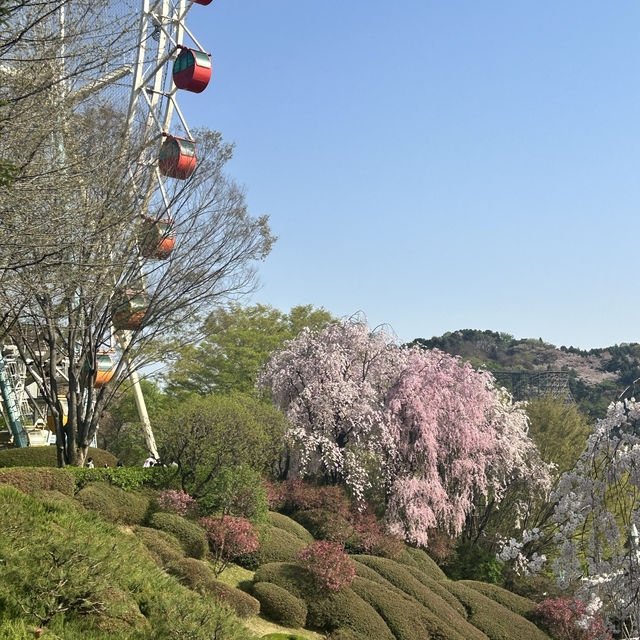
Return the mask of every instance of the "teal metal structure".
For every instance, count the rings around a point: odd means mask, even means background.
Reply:
[[[15,394],[7,366],[0,349],[0,395],[4,404],[10,427],[14,440],[14,446],[19,447],[28,447],[28,436],[24,429],[20,412],[15,398]]]

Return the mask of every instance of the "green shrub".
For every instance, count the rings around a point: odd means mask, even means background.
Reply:
[[[356,547],[359,545],[359,536],[347,518],[340,514],[324,509],[310,509],[298,511],[292,515],[293,519],[309,531],[315,539],[336,542]]]
[[[5,484],[13,486],[24,493],[37,496],[41,491],[50,490],[58,491],[69,496],[73,496],[74,492],[74,484],[73,475],[67,469],[41,468],[0,468],[0,484]]]
[[[271,633],[266,635],[261,636],[261,640],[307,640],[307,638],[299,635],[286,633],[285,634],[279,633]]]
[[[156,563],[160,566],[165,567],[171,563],[183,559],[184,555],[179,541],[175,536],[167,532],[156,529],[139,526],[134,527],[134,533],[137,537],[150,553]]]
[[[200,526],[177,515],[159,512],[152,515],[149,521],[150,526],[174,535],[179,541],[186,555],[194,558],[203,559],[208,549],[208,545],[204,531]]]
[[[140,524],[144,522],[149,506],[149,499],[137,494],[131,493],[105,483],[92,483],[80,491],[76,496],[76,500],[89,510],[98,512],[102,517],[108,521],[131,525]]]
[[[444,568],[448,577],[453,580],[467,579],[486,582],[494,584],[504,584],[504,564],[492,553],[471,542],[467,541],[459,544],[454,554],[449,557]]]
[[[44,491],[38,492],[37,497],[44,502],[53,506],[59,507],[62,505],[72,508],[84,513],[87,509],[79,502],[72,497],[57,490],[46,490]]]
[[[518,615],[528,618],[533,615],[536,607],[536,602],[528,598],[516,594],[496,585],[487,583],[469,580],[459,582],[481,593],[502,605]]]
[[[274,511],[268,513],[269,521],[271,525],[280,529],[284,530],[288,533],[297,537],[306,544],[314,541],[313,535],[299,523],[285,515]]]
[[[36,446],[38,447],[14,448],[0,450],[0,467],[57,467],[57,450],[55,446]],[[90,447],[87,457],[93,457],[95,466],[102,467],[107,464],[111,467],[115,467],[117,460],[111,453],[101,449]]]
[[[174,468],[157,466],[148,468],[138,467],[117,467],[103,468],[97,467],[92,469],[85,467],[67,467],[75,475],[76,491],[78,491],[88,484],[94,482],[107,482],[126,491],[130,491],[145,487],[156,489],[173,488],[177,480],[177,475]]]
[[[266,534],[260,536],[260,545],[257,551],[239,556],[235,561],[238,565],[251,570],[256,570],[260,565],[278,562],[296,562],[298,553],[305,547],[305,543],[296,536],[276,527],[268,527]]]
[[[442,598],[462,616],[465,618],[467,617],[467,611],[457,598],[449,591],[446,588],[442,582],[431,578],[415,567],[407,566],[405,567],[411,574],[415,578]]]
[[[256,616],[260,611],[260,602],[252,596],[238,589],[217,580],[210,593],[221,603],[231,608],[239,618],[247,619]]]
[[[290,563],[271,563],[260,566],[256,571],[254,575],[254,583],[263,582],[269,582],[278,585],[293,595],[306,601],[307,597],[316,591],[315,582],[310,573],[298,565]]]
[[[361,598],[371,605],[384,620],[397,640],[424,640],[424,638],[438,638],[442,640],[466,640],[465,636],[415,600],[397,589],[391,589],[372,581],[358,577],[354,581],[352,588]]]
[[[373,569],[397,588],[417,601],[447,625],[463,634],[467,640],[486,640],[485,636],[477,629],[468,623],[465,616],[461,615],[458,609],[451,606],[448,601],[430,589],[412,575],[406,567],[391,560],[384,558],[369,556],[358,556],[360,562]]]
[[[34,636],[35,625],[25,625],[24,621],[20,620],[8,620],[0,623],[0,640],[33,640]],[[45,640],[61,640],[59,636],[51,632],[45,631],[41,637]]]
[[[334,631],[328,636],[328,640],[372,640],[364,635],[347,628],[342,628]]]
[[[427,553],[420,549],[407,547],[405,552],[394,558],[396,562],[416,567],[426,575],[436,580],[447,580],[447,577],[437,564]]]
[[[282,625],[288,627],[304,627],[307,616],[307,607],[301,599],[297,598],[284,589],[272,583],[255,583],[253,587],[253,596],[259,600],[262,614]]]
[[[514,613],[505,607],[466,585],[456,582],[444,582],[445,587],[453,593],[467,609],[469,622],[482,631],[492,640],[550,640],[547,635],[526,619]]]

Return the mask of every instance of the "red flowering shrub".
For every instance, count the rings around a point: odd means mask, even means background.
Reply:
[[[266,483],[268,497],[270,508],[287,513],[303,510],[321,509],[334,512],[344,517],[349,518],[350,500],[342,487],[334,486],[316,486],[308,484],[299,479],[293,479],[280,483]]]
[[[187,493],[183,491],[169,490],[163,490],[159,495],[157,499],[158,505],[161,510],[179,515],[184,517],[197,514],[197,505],[195,500]]]
[[[578,600],[558,598],[560,599],[547,599],[538,604],[536,608],[536,615],[548,629],[552,635],[560,640],[612,640],[611,634],[605,630],[602,620],[597,613],[590,613],[584,603]]]
[[[360,511],[354,509],[351,522],[356,534],[353,539],[358,541],[353,550],[354,552],[382,556],[393,559],[399,555],[405,547],[398,536],[387,534],[383,526],[377,518],[369,505],[365,505]]]
[[[201,518],[199,522],[206,532],[211,553],[210,559],[216,578],[236,558],[244,554],[255,552],[259,546],[257,529],[245,518],[229,516],[225,516],[217,518]]]
[[[298,555],[298,559],[301,565],[307,569],[319,583],[331,591],[337,591],[350,585],[355,577],[355,565],[338,543],[325,541],[315,541],[303,549]]]

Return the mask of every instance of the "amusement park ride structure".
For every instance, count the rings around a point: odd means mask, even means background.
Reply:
[[[186,14],[196,5],[209,5],[213,0],[140,0],[135,62],[113,68],[77,89],[70,99],[85,100],[93,93],[129,77],[131,89],[126,119],[127,137],[138,136],[149,151],[143,161],[129,171],[132,197],[138,204],[139,217],[135,223],[139,255],[148,260],[166,260],[174,249],[176,238],[170,202],[165,185],[165,179],[186,180],[193,174],[197,164],[196,142],[192,137],[177,100],[178,90],[200,93],[208,86],[212,72],[211,58],[186,25]],[[0,412],[7,428],[3,439],[18,447],[52,444],[55,440],[55,428],[40,392],[42,380],[35,379],[32,368],[8,338],[0,346]],[[146,288],[145,261],[140,260],[134,285],[114,289],[111,299],[111,333],[108,348],[101,348],[95,355],[93,387],[97,389],[109,384],[115,371],[114,355],[125,353],[133,335],[143,324],[149,303]],[[149,453],[157,457],[158,453],[134,363],[124,358]],[[65,383],[68,390],[69,380],[65,372],[66,361],[63,356],[55,367],[55,375],[61,394],[57,397],[65,410]],[[163,204],[161,216],[147,215],[151,201],[159,198]],[[64,31],[65,3],[59,6],[59,28]],[[182,135],[176,135],[173,126],[175,115]]]

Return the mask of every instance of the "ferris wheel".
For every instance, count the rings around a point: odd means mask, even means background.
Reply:
[[[108,40],[109,54],[94,66],[89,65],[71,81],[63,80],[58,91],[68,104],[88,103],[106,94],[114,102],[128,101],[125,119],[125,139],[145,150],[133,166],[129,167],[130,188],[137,207],[136,232],[139,258],[135,284],[114,287],[111,303],[111,336],[107,345],[97,353],[92,370],[94,387],[99,388],[109,383],[115,370],[113,356],[117,343],[125,354],[133,333],[143,324],[148,305],[145,270],[150,261],[163,261],[170,257],[176,242],[175,223],[166,181],[185,181],[194,173],[197,163],[197,141],[193,137],[178,103],[180,91],[199,93],[205,90],[212,76],[211,57],[187,25],[187,15],[192,8],[202,12],[213,0],[126,0],[108,3],[93,16],[84,2],[57,3],[56,18],[59,37],[59,58],[64,61],[66,54],[65,34],[71,21],[81,19],[94,24],[98,13],[105,29],[87,27],[82,36],[87,51],[91,51],[91,43]],[[42,413],[25,383],[27,370],[15,357],[8,360],[13,366],[6,366],[0,349],[0,408],[18,446],[47,443],[36,435],[43,432]],[[135,365],[124,356],[148,451],[157,458],[158,454]],[[64,162],[64,145],[60,144],[60,153]],[[59,74],[64,78],[66,73],[63,67]],[[149,214],[151,202],[154,213]]]

